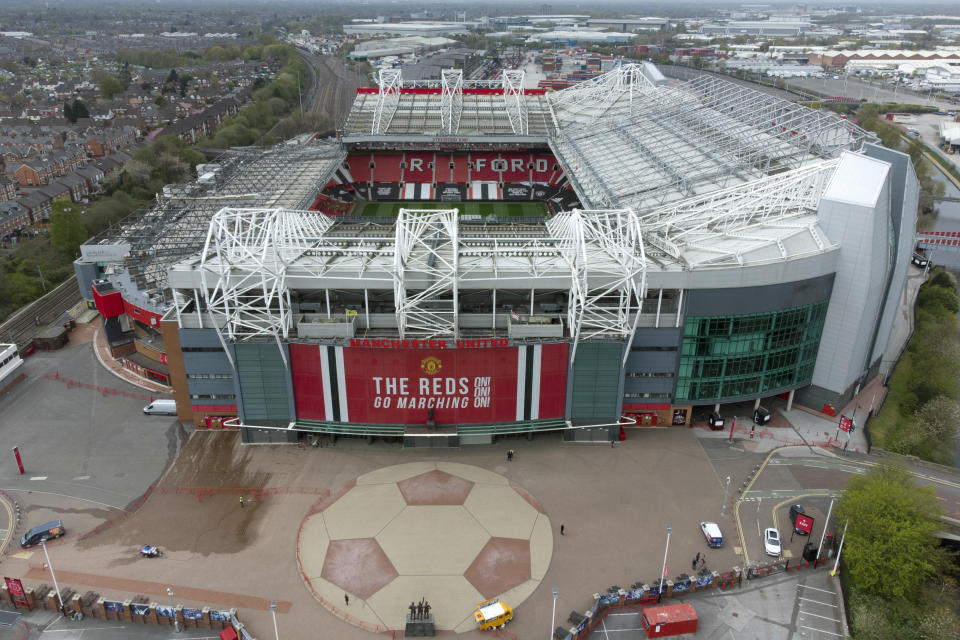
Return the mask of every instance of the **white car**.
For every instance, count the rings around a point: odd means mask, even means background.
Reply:
[[[779,533],[776,528],[767,528],[764,532],[764,545],[765,553],[770,556],[779,557],[781,553],[781,545]]]

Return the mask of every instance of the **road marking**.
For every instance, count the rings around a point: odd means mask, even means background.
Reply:
[[[800,615],[807,615],[816,617],[834,622],[839,624],[841,621],[836,619],[807,612],[803,611],[800,611]]]
[[[48,476],[35,476],[30,478],[31,481],[39,481],[46,480]]]
[[[122,629],[126,627],[120,626],[112,626],[110,627],[86,627],[78,631],[82,633],[86,631],[97,630],[105,630]],[[65,629],[51,629],[43,630],[42,633],[70,632],[75,633],[79,630],[69,628]]]
[[[828,606],[833,608],[837,608],[837,605],[835,605],[818,601],[800,596],[798,599],[801,600],[815,603],[824,606]]]
[[[89,475],[85,475],[81,476],[77,476],[72,479],[76,481],[81,480],[86,480],[90,479],[91,476]]]
[[[800,628],[807,629],[817,632],[824,633],[835,636],[840,637],[844,637],[846,635],[833,632],[815,628],[800,625]]]
[[[831,594],[831,595],[835,595],[835,591],[829,590],[825,590],[806,585],[802,584],[799,584],[796,586],[800,587]]]

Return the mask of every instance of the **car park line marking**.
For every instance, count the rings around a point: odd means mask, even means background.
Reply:
[[[85,475],[81,476],[77,476],[72,479],[76,481],[81,480],[86,480],[90,479],[91,476],[89,475]]]
[[[800,587],[813,590],[831,594],[831,595],[835,595],[835,591],[821,589],[806,585],[802,584],[798,584],[797,586]]]
[[[840,623],[840,620],[835,619],[830,617],[818,615],[819,614],[814,614],[801,610],[799,615],[807,615],[820,618],[822,619],[829,620],[836,623]]]
[[[35,476],[30,478],[31,481],[39,481],[46,480],[48,476]]]
[[[800,596],[799,599],[800,600],[811,602],[824,606],[828,606],[833,608],[837,608],[837,605],[827,603]]]
[[[845,637],[844,634],[841,634],[833,632],[815,628],[800,625],[800,628],[804,629],[808,629],[815,632],[824,633],[834,636],[841,637]]]
[[[609,638],[605,624],[605,620],[601,619],[601,627],[605,637],[609,640]]]

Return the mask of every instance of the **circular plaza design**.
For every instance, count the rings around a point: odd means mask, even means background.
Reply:
[[[403,629],[410,602],[429,601],[438,629],[466,632],[475,628],[473,613],[477,604],[498,596],[514,608],[531,595],[545,575],[552,555],[553,535],[548,517],[533,496],[503,476],[475,466],[443,462],[417,462],[381,468],[361,476],[315,504],[301,526],[298,541],[298,560],[302,577],[314,596],[332,613],[356,625],[370,630]]]

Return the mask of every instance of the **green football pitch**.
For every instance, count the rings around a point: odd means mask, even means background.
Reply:
[[[458,209],[460,215],[478,215],[484,217],[491,215],[499,217],[544,217],[548,215],[546,205],[540,202],[475,201],[463,202],[439,202],[433,201],[419,202],[415,201],[399,202],[370,202],[358,201],[353,211],[354,216],[396,217],[401,208],[416,210]]]

